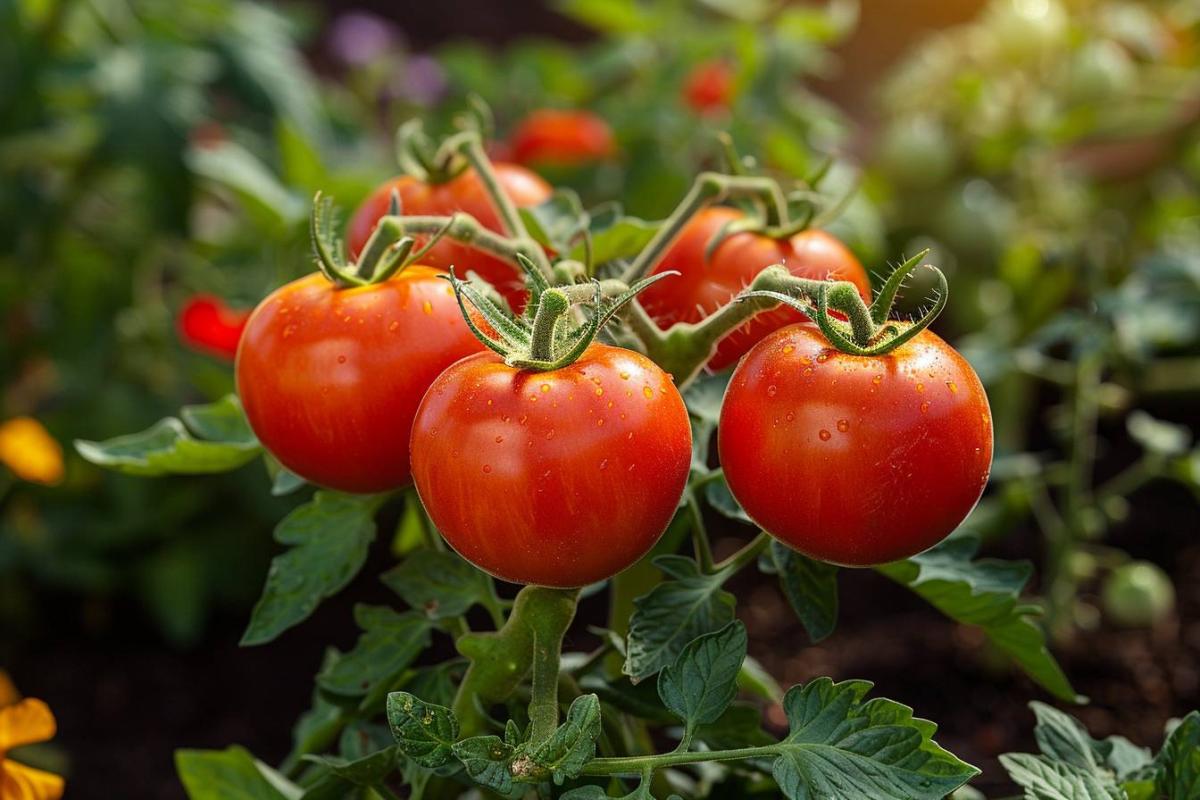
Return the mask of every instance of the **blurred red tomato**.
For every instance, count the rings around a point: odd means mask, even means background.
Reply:
[[[588,111],[572,110],[540,109],[531,113],[518,124],[510,139],[511,150],[514,160],[522,164],[538,164],[554,166],[572,166],[594,162],[610,157],[616,152],[614,136],[611,128],[605,120]]]
[[[698,64],[686,77],[683,89],[683,97],[687,106],[697,113],[705,115],[713,115],[727,111],[732,104],[735,87],[735,71],[729,63],[723,60],[714,60]]]
[[[180,313],[177,322],[179,334],[184,343],[191,348],[229,361],[233,360],[250,312],[230,308],[222,298],[201,294],[188,299]]]

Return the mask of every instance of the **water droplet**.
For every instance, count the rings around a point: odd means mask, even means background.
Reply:
[[[393,321],[389,324],[388,329],[389,331],[394,332],[399,328],[399,321]]]
[[[794,351],[794,346],[789,344],[784,346],[782,350],[783,354],[789,354]]]
[[[555,429],[550,429],[545,435],[545,440],[550,440],[554,438],[555,434]]]
[[[794,412],[789,412],[785,415],[785,419],[790,422],[794,420],[795,416]]]
[[[958,388],[955,382],[951,381],[947,381],[946,384],[949,389],[952,393],[958,393]]]
[[[926,413],[929,408],[929,402],[921,402],[920,409],[921,413]]]
[[[520,425],[524,425],[528,419],[528,415],[526,414],[522,414],[518,421]],[[507,418],[504,420],[507,421]]]
[[[341,364],[345,363],[347,359],[345,355],[340,355],[337,357],[337,361],[340,365]]]
[[[920,393],[924,392],[925,388],[924,384],[919,382],[916,386],[916,391]]]
[[[819,438],[823,441],[829,441],[831,437],[831,433],[825,429],[821,429],[819,432]]]
[[[493,405],[493,400],[489,399],[486,403],[487,406],[490,407]]]
[[[422,308],[424,313],[428,315],[432,314],[433,309],[430,301],[427,300],[423,302]]]
[[[881,384],[883,378],[883,374],[876,374],[872,379],[872,383],[877,386]]]
[[[821,363],[827,361],[830,357],[829,351],[824,351],[818,355],[816,360]]]
[[[646,385],[643,389],[643,393],[646,398],[649,399],[653,398],[654,394],[652,388]]]
[[[540,388],[540,391],[544,393],[548,393],[551,389],[550,385],[543,383]]]
[[[599,469],[602,471],[606,470],[608,465],[608,461],[609,460],[605,459],[600,462]]]
[[[774,385],[769,385],[767,389],[767,395],[770,397],[774,397],[777,393],[777,387]]]
[[[503,442],[504,438],[502,435],[498,435],[495,437],[495,441],[498,445],[499,444]]]
[[[838,431],[844,433],[849,430],[849,424],[848,420],[844,419],[837,420],[837,427]]]
[[[809,376],[813,374],[813,369],[810,367],[804,369],[802,374],[805,376]]]
[[[599,396],[603,395],[603,390],[601,387],[597,387],[597,388],[594,395]]]
[[[492,471],[492,467],[490,465],[486,464],[485,464],[482,469],[484,473],[489,473]]]
[[[626,371],[622,371],[621,373],[620,371],[620,378],[623,380],[628,380],[630,377],[630,373]]]
[[[604,419],[603,418],[599,418],[598,420],[597,418],[596,426],[598,427],[602,427],[604,423]]]

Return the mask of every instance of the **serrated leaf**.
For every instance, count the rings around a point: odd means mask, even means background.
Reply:
[[[997,647],[1014,659],[1035,682],[1060,699],[1074,702],[1076,695],[1065,674],[1047,648],[1044,633],[1035,620],[1041,613],[1041,606],[1021,601],[1020,593],[1032,573],[1032,567],[1026,562],[1008,562],[995,559],[972,560],[980,544],[976,536],[964,535],[950,538],[932,549],[906,560],[876,567],[877,571],[912,589],[940,611],[956,621],[979,627]]]
[[[1151,762],[1150,752],[1120,737],[1110,737],[1102,741],[1093,739],[1081,723],[1063,712],[1039,702],[1031,702],[1030,706],[1037,717],[1034,735],[1042,754],[1054,761],[1060,761],[1087,772],[1110,774],[1118,779],[1125,779]]]
[[[245,420],[236,396],[231,395],[209,405],[183,407],[181,414],[187,425],[178,418],[168,416],[144,431],[101,441],[76,440],[75,445],[80,455],[90,462],[122,473],[148,477],[172,474],[208,474],[230,471],[247,463],[261,452],[261,447]]]
[[[1171,733],[1155,761],[1158,770],[1157,789],[1161,796],[1169,798],[1194,798],[1200,795],[1200,712],[1194,711],[1187,715]]]
[[[658,680],[658,692],[665,706],[684,721],[689,732],[699,725],[714,722],[730,706],[737,693],[737,677],[747,651],[747,636],[745,626],[736,620],[718,631],[698,637],[687,645],[673,663],[662,670]]]
[[[1101,775],[1081,769],[1065,762],[1055,761],[1043,756],[1019,753],[1000,755],[999,760],[1014,782],[1023,788],[1025,800],[1125,800],[1125,794],[1110,778],[1106,780]]]
[[[726,575],[711,576],[702,574],[692,560],[681,556],[668,555],[656,558],[653,563],[666,573],[669,578],[635,601],[627,642],[627,656],[623,670],[635,683],[653,675],[672,662],[689,642],[697,637],[717,630],[733,620],[735,597],[721,588]]]
[[[365,562],[369,546],[375,535],[374,514],[381,502],[380,497],[360,497],[318,490],[311,501],[293,510],[275,527],[275,541],[292,548],[272,560],[262,595],[252,613],[251,620],[241,640],[241,645],[254,645],[272,641],[283,632],[307,618],[324,599],[336,593],[352,580]]]
[[[317,676],[318,685],[326,691],[343,696],[360,696],[368,694],[372,688],[390,680],[405,670],[430,643],[430,621],[418,612],[399,613],[387,607],[359,605],[355,607],[355,621],[363,630],[354,648],[340,657],[336,662]]]
[[[576,698],[571,704],[564,722],[549,739],[532,749],[529,756],[535,765],[549,772],[556,784],[560,785],[566,780],[578,776],[585,765],[594,758],[597,740],[601,730],[600,705],[599,698],[594,694],[587,694]]]
[[[591,256],[593,265],[600,265],[613,260],[630,258],[638,254],[653,237],[659,228],[659,224],[632,217],[620,217],[604,228],[598,229],[593,228],[591,232]],[[582,262],[587,254],[584,244],[580,241],[571,250],[568,257]]]
[[[432,619],[441,619],[461,616],[477,603],[483,602],[489,593],[488,579],[484,574],[453,553],[430,550],[416,550],[396,567],[383,574],[381,578],[385,584],[403,598],[413,609],[421,611]]]
[[[276,788],[259,769],[255,760],[244,748],[234,746],[222,751],[190,750],[177,750],[175,754],[176,769],[189,800],[290,800],[289,794]]]
[[[762,728],[762,714],[759,707],[751,703],[738,703],[734,702],[715,722],[697,727],[695,736],[713,749],[717,750],[767,746],[775,743],[775,738]]]
[[[937,727],[933,723],[913,717],[911,708],[884,698],[863,701],[872,684],[863,680],[835,683],[827,677],[790,689],[783,701],[791,732],[777,747],[778,756],[772,770],[776,781],[789,800],[817,800],[830,797],[869,797],[875,800],[940,800],[980,772],[938,746],[931,738]]]
[[[838,613],[838,579],[839,567],[808,558],[777,541],[772,539],[768,555],[769,561],[778,577],[784,594],[813,642],[819,642],[831,634],[836,626]]]
[[[304,760],[325,766],[335,775],[357,786],[370,786],[379,784],[397,768],[400,753],[398,745],[394,745],[356,759],[348,759],[343,757],[306,755]]]
[[[462,762],[468,775],[479,784],[501,793],[507,793],[512,790],[513,782],[510,766],[516,750],[503,739],[492,734],[465,739],[454,744],[452,754]]]
[[[447,763],[453,756],[452,748],[458,737],[458,723],[453,713],[447,707],[426,703],[408,692],[393,692],[388,695],[386,709],[390,728],[402,752],[419,766],[433,770]]]
[[[626,677],[611,680],[603,675],[591,674],[583,677],[580,682],[581,689],[597,694],[603,703],[610,705],[621,711],[631,714],[642,719],[661,724],[669,724],[676,721],[676,716],[666,709],[659,695],[656,683],[644,681],[635,685]]]

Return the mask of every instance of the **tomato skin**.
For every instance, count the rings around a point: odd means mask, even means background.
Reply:
[[[346,492],[367,493],[394,489],[410,481],[408,444],[413,418],[422,396],[435,377],[454,361],[484,349],[464,323],[450,285],[433,268],[411,265],[384,283],[360,288],[337,289],[319,272],[285,285],[268,296],[252,313],[235,360],[237,387],[248,421],[260,441],[285,467],[313,483]]]
[[[992,457],[992,423],[987,397],[973,369],[954,349],[928,330],[884,356],[862,357],[845,354],[831,347],[814,325],[807,323],[773,332],[748,353],[733,373],[724,401],[718,430],[720,458],[731,491],[754,521],[784,543],[813,558],[846,566],[869,566],[904,558],[926,550],[946,537],[971,511],[986,485]]]
[[[223,299],[214,296],[201,294],[192,297],[185,303],[178,316],[177,326],[180,337],[191,348],[227,361],[233,361],[243,331],[247,323],[250,311],[231,309]]]
[[[578,110],[541,109],[532,112],[520,121],[510,137],[511,154],[516,162],[528,165],[575,166],[610,158],[616,151],[615,139],[611,127],[604,119],[591,112]]]
[[[577,587],[605,579],[636,562],[654,545],[673,516],[690,471],[691,433],[686,408],[670,377],[646,357],[628,350],[595,343],[572,365],[550,372],[520,371],[505,365],[494,353],[484,353],[460,361],[440,375],[422,401],[412,432],[413,481],[435,526],[455,550],[478,567],[506,581],[555,587]]]
[[[713,60],[699,64],[691,70],[685,79],[683,90],[683,98],[686,105],[698,114],[709,116],[718,114],[728,111],[732,104],[735,87],[735,72],[731,64],[723,60]]]
[[[388,213],[393,190],[399,193],[403,214],[448,216],[458,211],[471,215],[489,230],[502,233],[502,224],[477,173],[469,169],[443,184],[428,184],[410,176],[399,176],[377,187],[354,212],[347,227],[347,245],[352,255],[357,257],[373,232],[379,219]],[[525,293],[523,276],[517,268],[502,259],[486,254],[448,237],[444,238],[420,259],[423,264],[444,270],[454,266],[458,275],[465,278],[468,269],[474,271],[498,289],[509,301],[523,306]],[[518,207],[531,207],[550,198],[553,188],[538,175],[518,165],[501,162],[494,164],[496,175],[505,192]],[[418,247],[425,239],[418,237]]]
[[[757,233],[743,232],[727,237],[706,262],[705,251],[710,241],[726,224],[743,219],[745,215],[737,209],[716,206],[704,209],[692,219],[653,270],[655,274],[668,270],[678,270],[681,275],[654,283],[638,297],[646,310],[664,329],[678,322],[698,322],[725,304],[752,281],[764,267],[782,263],[796,276],[815,279],[833,278],[853,282],[865,300],[870,301],[870,283],[865,269],[842,243],[822,230],[807,229],[782,242]],[[734,363],[769,332],[805,319],[804,315],[790,308],[780,307],[757,315],[722,339],[707,366],[711,371],[718,371]]]

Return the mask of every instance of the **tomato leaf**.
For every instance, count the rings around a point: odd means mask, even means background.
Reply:
[[[386,711],[391,731],[404,755],[421,767],[435,769],[447,763],[453,756],[452,748],[458,737],[459,724],[452,711],[445,707],[428,703],[406,692],[393,692],[387,696]]]
[[[1135,746],[1124,737],[1115,736],[1102,740],[1092,739],[1082,724],[1068,714],[1040,702],[1031,702],[1030,706],[1037,718],[1034,735],[1042,754],[1052,759],[1065,762],[1084,770],[1093,772],[1106,771],[1121,779],[1129,778],[1152,762],[1149,750]]]
[[[577,194],[570,190],[559,189],[547,200],[535,206],[520,208],[519,212],[532,238],[540,244],[550,247],[560,252],[564,252],[570,249],[570,241],[575,235],[586,227],[587,217]]]
[[[718,631],[698,637],[685,646],[675,661],[660,672],[658,680],[658,692],[665,706],[685,722],[689,738],[698,725],[715,722],[730,705],[737,693],[737,676],[747,652],[747,636],[745,626],[736,620]]]
[[[515,752],[514,747],[499,737],[492,735],[471,737],[455,743],[452,748],[454,756],[462,762],[468,775],[479,784],[503,794],[508,793],[514,787],[510,768]]]
[[[831,634],[836,626],[838,613],[838,592],[837,577],[840,571],[837,566],[807,558],[778,541],[772,539],[768,553],[763,560],[770,571],[777,574],[784,594],[814,643],[821,641]]]
[[[1171,732],[1155,763],[1158,773],[1156,783],[1159,796],[1171,798],[1200,797],[1200,712],[1192,711]]]
[[[635,683],[653,675],[675,660],[686,644],[697,637],[717,630],[734,620],[735,597],[721,588],[726,575],[702,575],[694,561],[682,556],[663,555],[653,561],[669,578],[635,601],[627,642],[627,656],[623,670]]]
[[[603,228],[591,228],[591,258],[593,265],[600,265],[614,260],[630,258],[638,254],[653,237],[658,230],[659,224],[632,217],[619,217]],[[572,259],[583,261],[588,254],[584,243],[580,242],[574,245],[569,254]]]
[[[392,746],[355,759],[331,756],[305,755],[304,760],[324,766],[337,776],[357,786],[372,786],[380,783],[389,775],[397,769],[400,752],[397,745]]]
[[[772,770],[776,781],[789,800],[815,800],[826,797],[865,797],[902,800],[940,800],[980,772],[938,746],[931,738],[937,727],[931,722],[913,717],[911,708],[881,697],[864,703],[864,697],[873,685],[866,681],[833,682],[830,678],[820,678],[804,685],[791,688],[783,701],[791,732],[777,747],[778,756]]]
[[[1024,789],[1024,797],[1028,800],[1125,800],[1126,795],[1111,779],[1061,761],[1056,761],[1044,756],[1020,753],[1011,753],[999,756],[1001,763],[1013,781]]]
[[[696,737],[714,749],[735,749],[767,746],[775,743],[775,739],[762,728],[762,714],[759,706],[751,703],[741,703],[735,702],[715,722],[698,726],[696,730]]]
[[[403,672],[430,643],[431,622],[423,615],[417,612],[399,613],[387,607],[360,605],[355,607],[356,622],[364,630],[354,647],[317,675],[318,686],[336,695],[356,697],[369,694],[373,688],[388,681]]]
[[[483,602],[490,590],[487,576],[453,553],[427,550],[414,551],[400,564],[382,575],[381,580],[415,610],[421,611],[432,619],[441,619],[461,616],[477,603]]]
[[[547,771],[558,786],[566,780],[578,776],[586,764],[594,758],[597,740],[601,730],[600,703],[596,694],[587,694],[576,698],[571,704],[564,722],[548,740],[530,749],[526,755],[536,768]]]
[[[307,618],[322,600],[338,592],[353,579],[365,562],[369,546],[375,535],[374,514],[383,499],[378,496],[360,497],[319,490],[310,502],[293,510],[275,528],[274,537],[276,541],[292,548],[272,560],[263,593],[252,613],[251,620],[241,640],[243,646],[261,644],[274,640],[283,632]]]
[[[1060,699],[1074,702],[1076,695],[1063,671],[1047,648],[1043,631],[1034,621],[1043,612],[1039,605],[1021,602],[1019,595],[1032,573],[1032,567],[1026,562],[1008,562],[995,559],[972,560],[980,541],[972,535],[955,536],[927,551],[911,558],[877,567],[877,571],[910,588],[947,616],[959,622],[980,627],[992,642],[1016,661],[1033,680]]]
[[[181,412],[183,420],[173,417],[164,418],[146,430],[100,442],[77,439],[75,446],[81,456],[92,463],[127,474],[143,476],[159,476],[171,474],[204,474],[230,471],[242,466],[261,452],[261,447],[247,424],[236,396],[231,395],[209,405],[184,407]]]
[[[234,746],[222,751],[190,750],[177,750],[175,754],[176,768],[189,800],[227,800],[232,797],[241,800],[295,800],[301,796],[301,790],[285,782],[280,786],[274,782],[284,780],[272,771],[270,780],[250,753],[241,747]]]

